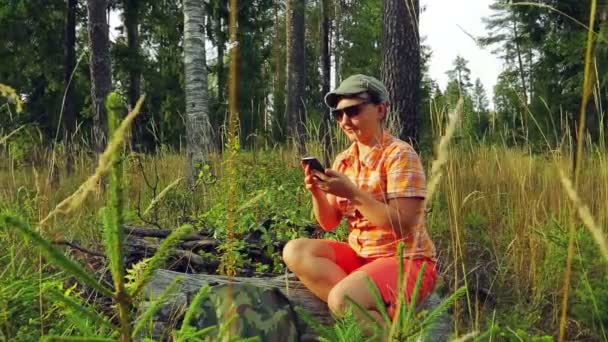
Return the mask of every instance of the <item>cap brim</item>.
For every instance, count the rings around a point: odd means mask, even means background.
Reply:
[[[336,106],[340,97],[343,96],[353,95],[361,93],[367,91],[367,89],[363,88],[350,88],[347,90],[341,89],[339,88],[335,90],[330,92],[325,95],[324,100],[325,104],[330,108],[336,108]]]

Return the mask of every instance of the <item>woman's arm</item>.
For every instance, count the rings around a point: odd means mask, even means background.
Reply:
[[[403,197],[388,199],[386,202],[377,200],[370,194],[360,189],[354,184],[344,175],[334,170],[328,169],[324,175],[320,173],[317,187],[329,194],[349,199],[358,211],[368,220],[374,225],[382,227],[391,227],[399,237],[408,234],[413,226],[417,223],[418,216],[421,210],[424,210],[424,198],[416,197]]]
[[[397,235],[398,239],[410,233],[412,228],[416,225],[419,213],[424,210],[425,202],[423,198],[411,197],[397,198],[389,199],[386,203],[379,201],[367,193],[358,189],[350,200],[356,208],[368,221],[374,225],[382,227],[391,227]]]

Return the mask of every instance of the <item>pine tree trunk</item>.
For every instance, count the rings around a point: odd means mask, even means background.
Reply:
[[[330,32],[329,5],[329,0],[322,0],[322,4],[321,8],[322,12],[321,31],[321,59],[322,81],[322,97],[330,91],[330,74],[331,66],[329,48]],[[321,133],[323,141],[324,151],[324,165],[331,165],[330,159],[333,154],[332,152],[331,139],[331,119],[329,110],[323,106],[324,112]],[[321,99],[321,103],[323,103],[323,99]]]
[[[386,0],[384,4],[383,51],[382,79],[387,87],[391,101],[390,111],[397,121],[399,137],[403,140],[409,142],[417,148],[418,130],[418,114],[419,110],[421,74],[420,67],[420,50],[418,26],[419,0]]]
[[[107,139],[107,115],[105,105],[105,98],[109,94],[112,84],[109,33],[109,28],[106,15],[106,10],[108,6],[107,0],[87,0],[88,25],[88,29],[90,49],[91,94],[93,110],[93,145],[97,153],[101,153],[104,149]]]
[[[186,126],[187,152],[190,181],[195,181],[197,174],[197,168],[208,162],[208,158],[212,148],[211,129],[209,117],[208,90],[205,48],[204,17],[204,0],[184,0],[183,4],[184,20],[184,54],[185,80],[186,112],[187,121]]]
[[[341,0],[334,0],[334,21],[335,25],[334,46],[333,51],[335,71],[334,79],[334,83],[336,87],[340,84],[341,80],[341,31],[342,9]]]
[[[129,58],[130,65],[128,65],[129,77],[128,93],[129,109],[134,108],[141,93],[141,62],[139,48],[139,14],[140,0],[125,0],[125,25],[127,33],[127,38]],[[153,138],[146,128],[149,120],[149,116],[145,111],[139,114],[133,126],[133,148],[138,151],[148,152],[152,149],[153,143]]]
[[[274,11],[274,30],[273,53],[274,72],[273,81],[273,124],[272,128],[274,141],[283,141],[285,137],[286,125],[285,99],[286,81],[286,77],[285,73],[286,69],[286,65],[284,51],[285,31],[279,17],[279,4],[275,2]]]
[[[286,70],[287,80],[286,109],[288,120],[288,129],[290,133],[290,138],[294,139],[300,154],[304,154],[306,137],[305,130],[305,108],[304,104],[305,72],[305,0],[287,0],[286,11],[286,30],[287,72]]]
[[[222,22],[223,17],[222,13],[222,9],[224,5],[220,3],[216,8],[215,19],[215,34],[217,41],[217,60],[216,69],[218,81],[218,102],[223,105],[226,101],[226,77],[224,69],[224,63],[225,39]]]
[[[65,98],[62,121],[63,131],[63,142],[65,146],[67,159],[66,164],[66,171],[68,175],[72,174],[74,170],[73,165],[73,135],[76,129],[76,119],[74,97],[74,89],[71,76],[76,64],[75,55],[76,12],[77,0],[67,0],[64,45],[65,52],[64,67],[64,76]]]

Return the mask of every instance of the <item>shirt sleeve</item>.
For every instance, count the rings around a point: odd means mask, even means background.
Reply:
[[[406,197],[426,198],[426,179],[420,158],[414,149],[409,145],[404,145],[392,151],[387,158],[385,166],[387,199]]]

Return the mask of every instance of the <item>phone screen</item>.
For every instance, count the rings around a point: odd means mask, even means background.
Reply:
[[[318,159],[314,157],[304,157],[306,158],[302,158],[302,161],[309,165],[312,169],[319,171],[324,173],[325,169]]]

